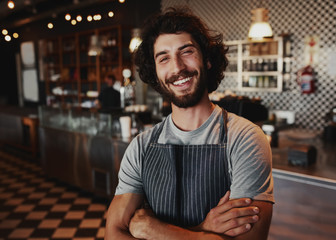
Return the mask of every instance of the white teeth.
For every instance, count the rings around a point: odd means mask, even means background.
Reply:
[[[184,83],[190,80],[192,78],[190,77],[188,78],[187,78],[177,81],[174,82],[173,85],[179,85]]]

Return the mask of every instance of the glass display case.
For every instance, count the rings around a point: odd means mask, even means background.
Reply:
[[[120,137],[121,135],[120,131],[119,116],[114,116],[110,114],[100,113],[96,113],[88,111],[80,111],[75,108],[69,108],[65,109],[61,108],[55,108],[44,106],[39,106],[39,119],[41,127],[48,127],[61,130],[64,130],[92,135],[100,135],[112,137]]]

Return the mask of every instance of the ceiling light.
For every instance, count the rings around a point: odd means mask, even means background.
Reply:
[[[65,20],[70,21],[71,19],[71,15],[69,13],[65,15]]]
[[[76,18],[77,21],[80,22],[82,21],[82,16],[80,15],[79,14]]]
[[[264,8],[259,8],[252,10],[252,21],[253,21],[248,34],[248,37],[252,39],[253,40],[261,40],[264,38],[268,37],[273,37],[273,34],[272,29],[269,23],[268,22],[268,10]]]
[[[87,17],[87,21],[91,22],[93,19],[91,15],[88,15]]]
[[[100,14],[97,14],[93,16],[93,19],[97,21],[101,20],[101,18],[102,18]]]
[[[124,3],[126,1],[124,0],[119,0],[120,3]]]
[[[52,23],[48,23],[47,26],[50,30],[51,29],[54,27]]]
[[[3,35],[7,35],[8,33],[9,32],[5,29],[3,29],[2,32]]]
[[[71,24],[74,25],[78,24],[77,23],[77,22],[74,18],[72,21],[71,19]]]
[[[15,6],[14,2],[10,0],[10,2],[9,0],[7,4],[8,8],[13,9]]]
[[[90,44],[88,54],[90,56],[96,56],[101,54],[102,53],[102,49],[98,36],[94,35],[92,35],[90,40]]]
[[[136,29],[132,29],[131,34],[132,32],[132,38],[129,45],[129,49],[132,54],[137,48],[138,48],[142,41],[140,37],[140,32],[142,31],[138,28],[134,28]]]
[[[5,40],[9,42],[10,40],[11,42],[11,37],[8,35],[6,35],[5,38]]]
[[[13,37],[17,39],[19,36],[19,34],[17,33],[13,33]]]
[[[114,15],[113,11],[109,11],[108,14],[108,16],[112,18]]]

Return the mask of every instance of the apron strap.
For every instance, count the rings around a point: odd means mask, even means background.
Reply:
[[[221,119],[220,126],[221,124],[220,129],[220,142],[223,143],[227,143],[228,128],[227,127],[228,118],[227,114],[228,115],[226,110],[222,108],[222,113],[223,117]]]
[[[150,143],[158,143],[158,140],[166,121],[167,121],[168,117],[166,117],[166,119],[160,123],[160,124],[159,128],[155,131],[154,132],[151,140]]]

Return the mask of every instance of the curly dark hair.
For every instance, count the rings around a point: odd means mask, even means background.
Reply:
[[[223,37],[220,33],[212,31],[203,23],[201,19],[192,14],[188,8],[184,7],[182,8],[170,8],[166,11],[150,17],[145,22],[142,32],[142,42],[135,53],[135,64],[139,73],[140,78],[151,86],[156,90],[160,92],[160,84],[157,77],[156,72],[153,47],[156,40],[161,34],[165,34],[185,32],[191,34],[192,38],[197,42],[200,47],[203,57],[203,63],[210,62],[211,68],[207,70],[207,88],[209,93],[215,91],[224,77],[224,72],[228,64],[228,61],[226,56],[227,50],[223,43]]]

